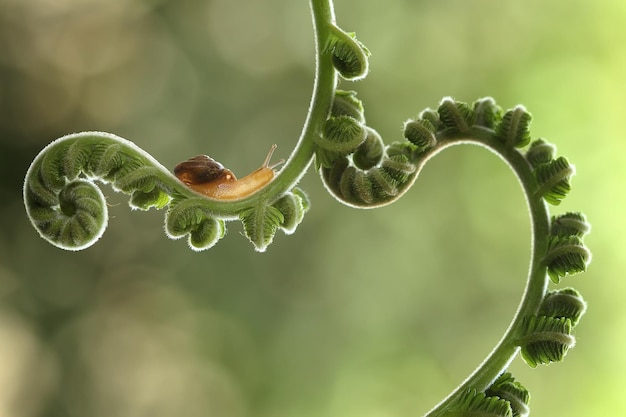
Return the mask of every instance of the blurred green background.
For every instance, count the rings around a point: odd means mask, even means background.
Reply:
[[[327,194],[313,171],[300,183],[312,199],[312,208],[294,236],[278,235],[266,253],[259,255],[241,235],[241,224],[230,222],[229,233],[215,248],[201,254],[163,236],[163,212],[130,212],[126,198],[104,187],[110,206],[110,226],[97,245],[78,253],[65,252],[42,241],[27,220],[21,198],[23,177],[31,160],[47,144],[61,135],[84,130],[110,131],[131,140],[169,167],[197,153],[208,153],[241,175],[258,167],[272,143],[278,143],[278,158],[287,156],[298,137],[309,103],[314,67],[312,31],[307,0],[1,0],[0,5],[0,407],[0,417],[148,416],[283,417],[405,417],[422,415],[472,371],[497,342],[514,313],[525,282],[530,247],[529,223],[523,196],[514,176],[499,159],[477,147],[454,147],[430,162],[409,194],[390,207],[365,212],[341,206]],[[533,135],[547,138],[578,167],[572,193],[553,213],[575,210],[586,213],[594,228],[586,242],[595,255],[588,273],[563,280],[583,292],[590,309],[577,329],[578,343],[563,363],[531,370],[517,358],[511,371],[530,389],[532,416],[624,415],[626,307],[622,274],[626,267],[622,248],[625,163],[626,2],[608,0],[444,1],[389,0],[384,3],[335,0],[339,26],[357,34],[373,53],[368,80],[341,87],[360,91],[369,123],[389,142],[400,139],[402,122],[449,95],[466,102],[491,94],[505,109],[522,102],[534,114]]]

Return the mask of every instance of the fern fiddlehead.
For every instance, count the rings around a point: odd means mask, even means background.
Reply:
[[[548,280],[558,283],[562,277],[584,271],[591,257],[581,238],[590,230],[586,219],[581,213],[571,213],[549,218],[547,203],[558,205],[569,191],[574,168],[562,157],[553,157],[557,148],[540,139],[531,142],[529,127],[531,116],[522,106],[503,112],[491,98],[480,99],[471,105],[445,98],[436,110],[425,110],[417,120],[409,120],[404,125],[404,140],[381,148],[380,136],[370,128],[363,125],[364,129],[377,137],[371,143],[364,141],[355,148],[352,154],[337,155],[330,163],[325,164],[327,154],[320,158],[320,174],[327,188],[339,201],[352,207],[371,208],[392,203],[408,190],[425,164],[434,156],[448,147],[463,144],[473,144],[487,148],[506,162],[517,176],[526,196],[531,215],[534,247],[527,287],[516,316],[498,346],[479,368],[445,400],[427,415],[432,416],[480,415],[515,416],[528,414],[528,394],[509,398],[496,389],[505,370],[518,351],[530,366],[561,361],[575,341],[572,331],[587,306],[577,290],[569,288],[547,292]],[[358,153],[376,155],[364,163]],[[364,117],[353,120],[364,124]]]
[[[24,188],[24,199],[27,212],[33,225],[42,237],[54,245],[67,250],[80,250],[90,246],[100,238],[107,225],[107,209],[105,199],[95,180],[111,184],[115,190],[130,195],[130,206],[135,209],[147,210],[153,207],[159,209],[167,206],[165,229],[168,236],[175,239],[187,236],[190,247],[196,251],[211,248],[225,233],[225,221],[240,217],[243,223],[245,232],[259,250],[263,250],[271,241],[276,230],[280,228],[292,234],[308,207],[308,200],[304,193],[293,188],[282,193],[283,198],[269,202],[267,197],[251,197],[240,201],[226,202],[207,199],[189,189],[156,160],[131,142],[111,134],[100,132],[85,132],[66,136],[54,141],[43,150],[32,163],[27,173]],[[258,208],[254,213],[249,212],[250,206]],[[271,234],[265,232],[266,227],[271,230]]]
[[[338,79],[357,80],[367,76],[369,50],[351,33],[345,32],[336,25],[330,0],[311,0],[316,46],[316,76],[312,100],[302,133],[292,154],[273,180],[250,195],[226,201],[206,197],[191,190],[148,154],[129,141],[108,133],[86,132],[65,136],[51,143],[36,157],[26,175],[24,193],[26,211],[34,227],[44,239],[63,249],[80,250],[92,245],[102,234],[107,225],[106,200],[94,181],[110,183],[115,190],[130,195],[130,207],[143,210],[166,208],[165,231],[171,239],[186,237],[193,250],[209,249],[225,234],[227,221],[238,219],[242,221],[245,234],[259,251],[265,250],[278,230],[293,234],[309,207],[308,197],[296,185],[314,159],[324,185],[336,199],[347,205],[360,208],[372,208],[392,203],[406,193],[430,159],[451,146],[471,144],[486,148],[500,157],[516,175],[526,197],[531,218],[533,249],[527,285],[515,317],[499,343],[478,369],[444,400],[429,412],[427,416],[528,416],[529,392],[505,370],[518,352],[530,366],[561,361],[575,342],[573,330],[587,306],[579,292],[571,288],[548,290],[549,281],[558,284],[562,278],[585,270],[591,256],[582,239],[590,227],[581,213],[568,213],[550,218],[547,204],[559,205],[570,190],[574,168],[565,157],[556,157],[556,147],[541,139],[532,139],[529,128],[531,117],[524,107],[518,106],[505,112],[490,98],[480,99],[471,105],[448,98],[443,99],[436,110],[425,109],[418,118],[404,122],[403,140],[386,145],[379,134],[366,123],[364,107],[355,92],[338,89]]]

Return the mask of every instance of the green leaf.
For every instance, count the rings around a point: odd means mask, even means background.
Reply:
[[[367,131],[364,125],[357,120],[349,116],[344,115],[342,116],[328,118],[322,128],[322,135],[315,138],[315,143],[320,147],[327,150],[341,154],[346,155],[355,151],[360,144],[364,141],[367,135]]]
[[[301,190],[300,193],[296,193],[290,192],[286,194],[273,204],[274,207],[278,209],[283,216],[283,221],[280,225],[280,228],[287,234],[293,234],[303,218],[306,210],[302,195],[304,194]],[[308,198],[307,203],[308,205]]]
[[[90,181],[79,179],[67,183],[60,191],[58,195],[58,205],[37,204],[34,200],[27,208],[31,222],[39,232],[40,236],[56,246],[68,250],[79,250],[89,247],[101,237],[107,227],[108,217],[105,198],[100,189]],[[26,195],[27,201],[32,200],[27,191]]]
[[[432,147],[436,144],[437,140],[435,135],[436,131],[435,127],[433,126],[431,122],[425,119],[419,119],[417,120],[410,120],[404,123],[404,136],[407,140],[416,145],[419,151],[422,152]]]
[[[202,220],[189,234],[188,243],[191,249],[195,251],[200,251],[212,248],[225,234],[226,230],[224,220],[207,217]]]
[[[496,130],[496,137],[507,146],[521,148],[529,144],[531,138],[530,133],[530,125],[532,118],[531,114],[526,110],[524,106],[519,105],[514,108],[509,110],[506,112]]]
[[[571,321],[567,318],[558,318],[542,316],[531,316],[524,321],[525,331],[525,335],[519,339],[519,344],[521,348],[521,355],[528,365],[533,368],[540,364],[548,364],[552,362],[559,362],[563,360],[569,349],[575,345],[575,339],[572,333],[572,328]]]
[[[465,392],[450,408],[444,415],[446,417],[513,417],[513,413],[509,402],[498,397],[488,396],[483,392],[477,392],[474,388]]]
[[[535,176],[539,186],[536,195],[543,197],[545,201],[553,205],[559,205],[561,201],[565,198],[571,189],[570,179],[575,172],[574,168],[565,157],[560,157],[550,162],[537,166],[534,171]]]
[[[486,97],[473,102],[473,110],[475,114],[475,124],[481,126],[492,129],[502,120],[502,110],[491,97]]]
[[[129,193],[135,190],[139,190],[145,192],[152,192],[158,183],[158,179],[159,169],[151,166],[143,166],[128,172],[127,172],[122,175],[118,175],[113,184],[115,188],[124,192]]]
[[[170,201],[170,197],[158,187],[155,187],[152,191],[146,192],[139,190],[132,193],[131,198],[129,203],[132,208],[136,208],[142,210],[148,210],[153,207],[159,209],[165,207]]]
[[[440,103],[438,110],[439,118],[445,129],[449,129],[453,131],[463,133],[468,132],[470,127],[475,124],[476,116],[474,112],[467,103],[456,101],[449,97],[443,99]]]
[[[528,406],[530,399],[530,393],[523,385],[516,381],[510,373],[504,373],[499,376],[489,388],[485,391],[486,395],[498,397],[509,402],[512,410],[513,417],[524,417],[528,416],[530,411]]]
[[[538,311],[538,315],[560,318],[562,317],[567,318],[571,321],[572,327],[575,327],[586,310],[587,305],[579,292],[571,287],[558,290],[553,290],[547,293]]]
[[[375,166],[381,162],[384,154],[384,144],[379,134],[374,130],[366,126],[367,131],[367,135],[365,140],[355,151],[352,156],[352,160],[357,168],[366,170]]]
[[[332,105],[331,112],[331,117],[348,116],[356,120],[360,123],[365,123],[364,110],[363,105],[361,100],[357,98],[357,91],[352,91],[336,90]]]
[[[333,25],[331,28],[333,38],[329,46],[332,54],[332,61],[333,65],[342,78],[352,81],[362,79],[367,75],[369,66],[368,59],[370,52],[361,42],[357,40],[354,33],[347,33]]]
[[[553,235],[565,237],[566,236],[573,236],[582,237],[589,233],[591,227],[583,213],[575,212],[569,212],[564,214],[552,217],[550,233]]]
[[[526,158],[532,167],[536,168],[538,166],[543,164],[550,163],[553,159],[555,155],[556,151],[556,147],[543,139],[537,139],[531,143],[526,153]]]
[[[575,274],[580,272],[584,272],[591,259],[591,253],[584,245],[579,237],[575,236],[568,236],[564,237],[558,236],[551,236],[549,240],[547,253],[544,258],[544,263],[546,264],[548,274],[554,283],[559,283],[561,277]]]
[[[256,251],[263,253],[272,242],[275,234],[280,225],[284,222],[284,216],[277,208],[269,205],[263,205],[243,210],[240,214],[240,218],[243,224],[244,234],[254,246]]]

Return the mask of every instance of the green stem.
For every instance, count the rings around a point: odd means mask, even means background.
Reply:
[[[216,214],[220,214],[221,205],[228,213],[237,212],[242,208],[249,207],[251,202],[276,199],[294,187],[307,171],[314,157],[314,138],[320,134],[319,130],[328,117],[337,84],[337,76],[331,60],[331,56],[326,50],[327,43],[330,36],[330,29],[335,20],[334,13],[331,2],[324,0],[310,0],[315,38],[316,59],[315,78],[313,92],[308,113],[300,137],[296,146],[284,166],[273,180],[263,189],[249,198],[227,203],[216,203],[214,207]]]
[[[532,241],[532,257],[526,287],[516,314],[500,342],[478,368],[445,399],[426,415],[430,417],[440,416],[445,413],[458,397],[472,388],[482,392],[489,387],[498,376],[506,370],[519,351],[517,340],[520,335],[524,318],[535,314],[546,294],[548,280],[545,266],[542,259],[547,250],[547,246],[550,220],[546,204],[542,198],[537,196],[537,184],[530,165],[523,155],[515,148],[506,146],[494,138],[492,133],[479,128],[473,128],[471,138],[449,137],[438,138],[438,144],[427,157],[423,158],[417,168],[418,173],[429,159],[437,153],[450,146],[469,142],[484,146],[498,154],[510,167],[517,176],[526,198],[531,219]],[[329,23],[334,23],[330,1],[320,0],[311,0],[311,4],[315,23],[318,54],[318,74],[315,91],[316,96],[323,90],[324,70],[335,72],[323,64],[328,63],[329,57],[322,54],[319,48],[323,43]],[[303,138],[309,138],[311,122],[321,122],[324,120],[315,119],[321,114],[312,111],[305,127]],[[313,123],[313,127],[321,124]],[[311,142],[306,143],[310,148]]]
[[[107,209],[101,192],[94,184],[95,180],[109,182],[118,190],[131,195],[131,206],[146,210],[152,207],[162,208],[174,201],[176,217],[167,216],[171,237],[177,238],[187,234],[194,240],[192,247],[198,249],[210,247],[209,231],[218,238],[224,234],[212,232],[223,228],[223,221],[240,217],[252,235],[247,235],[259,250],[263,250],[286,217],[297,215],[288,210],[305,210],[302,196],[289,205],[290,197],[282,206],[285,212],[275,207],[268,212],[268,207],[291,191],[306,172],[314,158],[315,141],[328,117],[335,95],[337,76],[329,46],[334,26],[334,17],[331,1],[311,0],[316,50],[315,80],[311,101],[301,135],[288,161],[271,182],[256,192],[238,200],[224,200],[203,198],[186,186],[149,154],[125,139],[103,132],[85,132],[65,136],[51,143],[36,157],[27,173],[24,190],[25,206],[34,226],[45,239],[58,246],[70,250],[80,250],[91,245],[99,238],[106,227]],[[251,209],[259,209],[258,217],[251,214]],[[81,211],[73,210],[80,205]]]
[[[210,247],[224,234],[224,220],[240,216],[247,236],[259,250],[264,250],[271,240],[278,227],[288,228],[286,218],[297,219],[296,196],[284,195],[294,188],[311,164],[315,155],[317,140],[328,117],[335,97],[338,77],[329,46],[341,35],[360,52],[358,62],[365,60],[366,50],[348,34],[336,28],[332,0],[310,0],[315,38],[316,58],[315,77],[311,101],[300,138],[284,166],[267,186],[245,198],[225,201],[203,198],[188,188],[152,157],[132,143],[107,133],[87,132],[63,137],[49,145],[36,157],[28,171],[24,188],[24,201],[31,220],[44,239],[64,249],[77,250],[87,247],[98,239],[106,227],[106,201],[98,188],[93,185],[93,179],[110,182],[119,190],[131,195],[131,206],[146,210],[151,207],[162,208],[170,204],[165,228],[173,239],[189,235],[191,247],[200,250]],[[531,220],[532,250],[528,279],[518,310],[500,342],[477,369],[446,398],[428,413],[429,417],[441,416],[449,412],[461,395],[472,389],[482,393],[505,371],[519,351],[519,340],[524,331],[523,321],[537,312],[546,295],[548,280],[544,258],[549,248],[550,219],[544,197],[546,190],[540,188],[528,160],[515,146],[524,146],[530,137],[516,135],[518,124],[530,116],[521,108],[515,109],[509,130],[518,143],[503,142],[495,131],[480,125],[473,126],[451,100],[445,100],[440,108],[441,117],[446,116],[443,130],[435,132],[422,124],[409,144],[424,153],[412,153],[417,160],[415,166],[401,158],[408,155],[392,155],[380,166],[372,169],[372,182],[349,171],[346,180],[358,179],[364,197],[357,201],[371,203],[370,207],[391,203],[412,185],[421,169],[430,158],[450,146],[466,143],[481,145],[499,155],[516,174],[524,192]],[[344,181],[332,169],[326,168],[325,180]],[[428,150],[417,145],[423,137],[436,143]],[[336,56],[341,63],[352,49],[343,47]],[[284,196],[287,201],[279,202],[283,210],[269,205]],[[566,165],[558,182],[573,172]],[[348,168],[347,158],[332,167]],[[374,184],[381,193],[380,201],[376,200]],[[368,67],[358,66],[363,77]],[[299,196],[300,213],[306,210]],[[348,205],[352,203],[348,192],[345,197]],[[335,193],[337,187],[333,186],[328,189]]]
[[[206,200],[205,204],[211,211],[215,215],[227,218],[244,209],[254,206],[258,206],[260,202],[275,200],[293,188],[305,174],[313,160],[314,154],[314,138],[320,134],[320,128],[327,119],[335,93],[337,82],[337,74],[332,64],[331,55],[326,48],[335,19],[332,2],[327,0],[310,0],[315,38],[316,61],[314,87],[307,116],[299,139],[293,151],[283,167],[276,176],[267,186],[248,197],[239,200],[231,201]],[[189,197],[196,195],[191,191],[187,191]]]
[[[522,154],[516,149],[507,147],[488,134],[481,134],[480,130],[471,134],[472,138],[465,139],[455,138],[441,138],[437,146],[429,157],[422,161],[422,165],[435,154],[450,146],[463,143],[472,143],[486,147],[501,157],[510,167],[517,176],[526,197],[531,223],[532,254],[528,278],[523,296],[515,316],[501,340],[491,353],[473,373],[446,398],[430,411],[426,416],[435,417],[444,415],[459,396],[471,389],[475,389],[480,392],[488,388],[498,376],[506,370],[519,351],[517,341],[523,328],[522,323],[525,317],[535,314],[545,296],[547,289],[548,279],[543,261],[543,257],[547,250],[550,219],[546,203],[540,197],[536,197],[537,184],[532,172],[532,168]]]
[[[313,159],[314,153],[314,138],[320,134],[319,130],[328,117],[337,84],[336,73],[331,61],[331,55],[325,50],[330,34],[330,28],[335,19],[331,2],[322,0],[309,0],[313,18],[313,26],[315,35],[316,63],[314,87],[309,109],[300,138],[294,150],[284,166],[274,180],[263,190],[259,193],[259,197],[268,196],[280,196],[295,186],[307,170]]]

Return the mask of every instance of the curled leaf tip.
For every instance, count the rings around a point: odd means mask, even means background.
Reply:
[[[438,112],[437,111],[430,108],[428,108],[419,113],[419,120],[423,120],[428,122],[435,130],[435,131],[439,129],[441,123]]]
[[[333,65],[342,78],[352,81],[363,79],[367,75],[369,68],[368,56],[370,56],[370,52],[361,42],[357,40],[354,33],[348,33],[335,26],[331,26],[333,39],[330,43],[330,50],[332,54],[332,61]]]
[[[331,117],[346,116],[351,117],[361,123],[365,123],[365,120],[363,104],[361,100],[357,98],[357,93],[353,91],[336,90],[331,109]]]
[[[509,401],[495,396],[489,396],[484,392],[480,392],[474,389],[469,389],[456,401],[444,415],[446,417],[461,417],[470,416],[493,417],[513,417],[513,413]]]
[[[301,190],[297,188],[286,194],[273,204],[274,207],[279,210],[283,217],[283,219],[279,226],[286,234],[293,234],[302,220],[306,211],[308,211],[310,205],[307,195]]]
[[[525,324],[526,334],[520,339],[521,355],[528,365],[533,368],[540,364],[548,364],[554,362],[559,362],[563,360],[570,348],[574,347],[575,343],[575,339],[572,333],[572,328],[571,321],[567,318],[558,318],[542,316],[531,316],[525,320]]]
[[[586,311],[587,305],[579,292],[571,287],[558,290],[553,290],[547,293],[539,309],[538,314],[544,316],[560,318],[562,317],[570,320],[573,328],[577,325],[581,317]]]
[[[172,239],[179,239],[187,236],[187,240],[190,248],[195,251],[199,251],[208,249],[212,247],[225,235],[226,229],[223,221],[212,217],[203,209],[203,201],[200,197],[173,202],[166,213],[165,226],[166,234]]]
[[[415,145],[420,152],[428,149],[434,146],[437,142],[436,135],[436,128],[428,119],[419,119],[417,120],[410,120],[404,123],[404,137],[410,142]]]
[[[350,163],[349,158],[342,158],[335,161],[330,168],[322,168],[320,172],[325,186],[338,200],[352,207],[365,208],[372,208],[388,204],[400,197],[415,177],[416,173],[416,168],[405,155],[399,154],[391,156],[384,155],[381,163],[367,170],[358,169]]]
[[[470,127],[474,125],[476,116],[474,112],[467,103],[456,101],[450,97],[446,97],[441,101],[437,111],[443,127],[455,132],[466,133],[469,131]]]
[[[556,151],[556,147],[543,139],[537,139],[531,143],[526,153],[526,158],[532,167],[536,168],[537,166],[551,162],[554,158]]]
[[[226,231],[224,221],[220,219],[210,218],[205,218],[196,228],[189,233],[188,242],[190,248],[195,251],[203,251],[211,248],[225,235]]]
[[[576,236],[581,238],[590,232],[591,227],[583,213],[573,212],[569,212],[564,214],[552,217],[550,234],[558,236]]]
[[[532,118],[531,114],[526,109],[523,105],[519,105],[514,108],[507,111],[502,118],[502,120],[498,126],[496,132],[497,138],[509,147],[513,147],[520,148],[525,146],[529,143],[531,138],[530,133],[530,125]]]
[[[48,191],[42,190],[42,184],[35,180],[28,182],[25,186],[24,195],[27,213],[33,225],[43,239],[64,250],[77,251],[90,247],[102,236],[107,227],[108,217],[105,198],[100,189],[89,180],[77,179],[67,183],[59,190],[56,196],[48,195]]]
[[[509,402],[512,412],[512,417],[527,417],[530,412],[529,406],[530,398],[530,393],[524,386],[514,379],[512,375],[507,372],[499,376],[489,388],[485,391],[486,395],[491,396],[498,397]]]
[[[322,130],[322,135],[316,139],[316,144],[325,149],[346,155],[354,151],[365,139],[367,133],[364,126],[355,119],[349,116],[343,115],[336,117],[330,117],[324,124]]]
[[[535,194],[543,198],[547,203],[558,206],[567,195],[571,189],[570,179],[575,174],[575,169],[564,156],[537,166],[534,171],[539,188]]]
[[[551,236],[549,239],[548,250],[544,258],[544,262],[547,268],[548,275],[553,282],[558,283],[562,277],[579,273],[585,271],[591,260],[591,254],[580,238],[576,236],[569,236],[565,237],[559,236]]]
[[[502,109],[498,106],[493,98],[489,97],[486,97],[473,102],[473,111],[475,114],[475,124],[481,126],[492,129],[502,120]]]
[[[345,115],[341,115],[336,117],[331,117],[327,119],[322,127],[321,135],[316,136],[313,141],[316,145],[316,157],[319,165],[326,167],[330,167],[335,160],[352,153],[364,142],[368,134],[366,127],[356,119],[350,116]]]
[[[383,158],[384,152],[384,144],[380,135],[373,128],[366,127],[367,131],[366,138],[359,146],[352,155],[352,160],[357,168],[367,170],[379,164]]]

